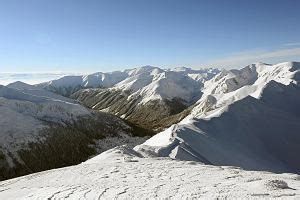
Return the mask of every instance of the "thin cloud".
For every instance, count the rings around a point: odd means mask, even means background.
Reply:
[[[215,60],[209,63],[208,65],[213,66],[218,66],[226,68],[232,68],[241,67],[252,63],[263,62],[270,63],[288,61],[293,61],[290,59],[294,59],[300,58],[300,48],[292,48],[288,49],[282,49],[270,51],[265,51],[261,50],[246,52],[235,54],[232,55],[227,57]]]
[[[6,85],[13,82],[20,81],[30,84],[35,84],[48,81],[55,79],[57,79],[63,76],[67,75],[68,74],[58,73],[1,73],[0,71],[0,85]]]
[[[295,42],[291,43],[286,43],[282,45],[284,46],[300,46],[300,42]]]

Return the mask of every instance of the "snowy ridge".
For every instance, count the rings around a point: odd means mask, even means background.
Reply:
[[[300,160],[295,152],[299,152],[300,134],[300,94],[299,81],[300,63],[290,62],[273,65],[268,65],[260,63],[248,66],[240,70],[223,71],[212,79],[206,82],[203,91],[203,95],[191,112],[183,121],[156,135],[141,145],[134,149],[145,156],[165,156],[178,159],[187,160],[193,160],[216,165],[233,165],[253,170],[266,170],[278,172],[300,172]]]
[[[75,103],[75,101],[69,98],[64,97],[60,95],[54,93],[41,88],[35,85],[31,85],[18,81],[7,85],[7,87],[17,89],[17,90],[22,92],[28,94],[35,96],[43,97],[48,98],[59,100],[72,103]]]
[[[195,117],[202,118],[196,115],[203,115],[201,104],[208,99],[210,99],[210,103],[214,102],[213,108],[209,109],[223,110],[227,106],[250,95],[251,96],[258,99],[260,98],[261,94],[266,86],[270,81],[275,81],[282,84],[287,85],[291,83],[298,84],[299,78],[297,78],[300,70],[300,64],[295,62],[287,62],[274,65],[269,65],[261,63],[253,64],[246,67],[240,70],[223,71],[212,79],[206,82],[204,87],[202,91],[204,96],[198,101],[199,106],[193,109],[193,111],[190,117]],[[207,113],[205,113],[205,118],[208,118]]]
[[[28,199],[136,199],[159,199],[163,198],[172,199],[191,199],[195,198],[214,199],[220,198],[223,199],[247,198],[245,199],[262,198],[295,199],[300,198],[300,192],[299,175],[291,174],[276,174],[265,172],[245,171],[236,167],[221,167],[201,164],[197,162],[172,160],[168,158],[143,158],[138,154],[132,150],[122,147],[118,147],[103,153],[79,165],[46,171],[1,182],[0,185],[0,198],[9,200],[21,198]]]
[[[49,85],[51,85],[55,87],[74,87],[78,86],[87,87],[110,87],[127,77],[127,74],[123,72],[119,72],[115,71],[117,72],[105,73],[100,72],[88,75],[80,76],[66,76],[59,79],[48,82]]]
[[[130,98],[143,97],[142,104],[152,100],[159,100],[166,99],[170,100],[177,98],[184,100],[187,103],[193,102],[199,98],[199,91],[202,87],[204,82],[210,79],[220,71],[216,69],[208,69],[194,70],[189,68],[171,69],[161,69],[157,67],[147,66],[125,70],[123,72],[101,73],[101,72],[85,76],[68,76],[38,85],[53,91],[65,95],[69,95],[83,88],[111,88],[111,90],[117,90],[130,92],[131,94]]]
[[[68,96],[79,89],[86,88],[110,87],[119,82],[125,79],[128,75],[128,74],[124,72],[114,71],[116,72],[104,73],[100,72],[88,75],[78,76],[65,76],[56,80],[54,80],[47,82],[39,84],[37,85],[39,86],[66,96]]]
[[[181,99],[188,103],[190,103],[200,97],[196,94],[200,94],[200,90],[202,86],[201,82],[199,82],[188,76],[186,72],[168,71],[153,67],[143,67],[129,72],[130,77],[122,81],[112,88],[131,92],[130,98],[139,96],[142,97],[142,103],[145,103],[151,100],[161,100],[166,99],[171,100],[175,98]]]
[[[220,71],[216,69],[211,69],[193,70],[189,68],[162,69],[156,67],[148,66],[137,68],[130,70],[126,70],[129,76],[128,77],[111,88],[111,90],[118,90],[131,92],[130,93],[129,99],[134,98],[141,97],[141,101],[140,103],[144,104],[150,101],[157,100],[161,100],[168,99],[166,100],[180,99],[184,101],[188,105],[192,103],[200,97],[201,93],[200,91],[205,81],[210,79]]]
[[[44,90],[40,89],[30,89],[28,84],[27,90],[22,87],[20,90],[16,84],[11,84],[7,86],[2,86],[0,89],[0,96],[2,99],[2,106],[6,106],[13,110],[23,114],[43,119],[52,119],[55,121],[73,121],[76,117],[90,114],[90,112],[85,108],[72,100],[68,99]],[[22,86],[27,86],[24,82]]]

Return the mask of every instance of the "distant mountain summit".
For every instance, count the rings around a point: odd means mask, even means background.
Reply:
[[[129,75],[125,72],[121,72],[117,71],[115,72],[105,73],[99,72],[92,74],[88,75],[76,76],[65,76],[56,80],[49,81],[44,83],[38,84],[38,86],[56,93],[60,94],[64,96],[69,96],[73,93],[83,88],[95,88],[110,87],[121,81],[125,79]]]
[[[134,85],[138,85],[141,83],[141,79],[145,78],[146,79],[144,83],[151,81],[149,77],[155,74],[166,72],[175,72],[192,77],[192,79],[198,79],[196,80],[202,83],[211,78],[216,74],[219,73],[219,69],[211,69],[213,68],[195,70],[193,69],[184,67],[172,69],[161,69],[157,67],[149,66],[144,66],[138,68],[123,70],[125,71],[117,71],[105,73],[103,72],[99,72],[87,75],[75,76],[65,76],[61,78],[54,80],[42,83],[36,85],[38,86],[65,96],[69,96],[75,92],[81,89],[88,88],[109,88],[118,85],[128,85],[122,87],[129,87],[131,81]],[[132,84],[131,87],[134,87]]]

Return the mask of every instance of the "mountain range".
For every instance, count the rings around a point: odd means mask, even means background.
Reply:
[[[0,193],[4,199],[21,197],[62,198],[99,198],[130,198],[134,195],[143,196],[175,197],[188,198],[225,198],[286,197],[297,198],[300,194],[299,174],[300,170],[300,145],[300,62],[286,62],[273,65],[262,63],[255,63],[240,69],[207,69],[195,70],[188,68],[164,69],[148,66],[110,73],[98,73],[82,76],[69,76],[32,86],[19,82],[0,87],[0,116],[2,163],[6,170],[1,170],[3,179],[52,168],[77,164],[98,153],[101,154],[83,163],[71,167],[34,174],[1,183],[0,189],[6,192]],[[205,180],[206,191],[198,180]],[[112,148],[127,143],[132,145]],[[24,185],[30,185],[30,189],[25,190]],[[64,184],[58,187],[57,182]],[[39,152],[44,152],[38,157]],[[142,181],[134,183],[138,179]]]
[[[209,69],[195,70],[188,68],[176,68],[172,70],[168,69],[166,70],[150,66],[146,66],[121,72],[103,73],[97,73],[85,76],[70,76],[38,85],[46,89],[68,96],[81,102],[86,106],[92,109],[111,113],[124,119],[145,129],[159,131],[173,123],[178,122],[177,117],[172,117],[180,113],[197,101],[201,96],[201,90],[205,82],[220,72],[218,69]]]

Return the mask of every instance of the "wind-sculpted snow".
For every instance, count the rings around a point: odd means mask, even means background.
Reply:
[[[173,160],[169,158],[143,158],[135,152],[122,146],[103,153],[81,164],[75,166],[46,171],[22,177],[0,182],[0,198],[8,200],[13,199],[126,199],[197,199],[201,198],[206,199],[231,199],[240,198],[252,199],[261,198],[296,199],[300,198],[300,179],[299,175],[291,174],[276,174],[265,172],[245,171],[237,167],[204,165],[198,162]]]
[[[265,170],[277,172],[293,172],[300,173],[300,159],[298,153],[300,149],[300,91],[298,79],[300,71],[299,63],[280,63],[282,64],[272,65],[259,64],[249,66],[239,71],[235,70],[228,73],[222,72],[210,81],[206,82],[202,98],[197,102],[190,115],[178,124],[173,126],[150,139],[142,145],[135,147],[136,150],[145,156],[167,156],[173,158],[185,160],[193,160],[215,165],[232,165],[241,167],[252,170]]]

